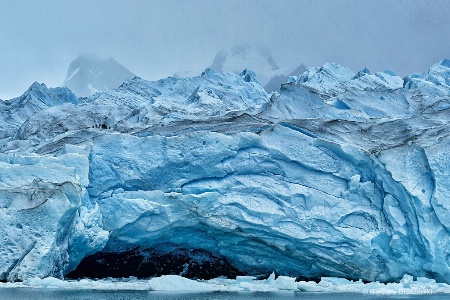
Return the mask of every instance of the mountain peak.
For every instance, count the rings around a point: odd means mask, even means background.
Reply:
[[[94,53],[84,53],[77,57],[69,66],[64,85],[68,87],[77,95],[83,97],[92,95],[97,92],[106,91],[110,89],[116,88],[122,84],[127,78],[128,80],[136,76],[113,58],[103,59],[98,56]]]
[[[26,92],[21,96],[18,98],[28,99],[26,98],[34,97],[37,99],[43,99],[47,98],[49,94],[49,90],[45,84],[43,83],[39,83],[35,81],[30,86]]]
[[[273,58],[271,51],[267,48],[252,46],[254,47],[239,45],[234,46],[234,47],[224,50],[219,51],[215,57],[211,65],[211,68],[223,72],[232,72],[238,74],[245,69],[252,69],[267,92],[278,91],[281,85],[287,82],[289,76],[294,75],[298,75],[306,71],[306,67],[303,64],[299,65],[285,66],[280,68]]]
[[[262,82],[265,83],[271,78],[265,78],[265,75],[279,69],[278,65],[275,62],[269,49],[258,47],[250,47],[241,45],[237,45],[229,49],[220,51],[216,56],[211,66],[214,70],[232,72],[237,74],[246,68],[253,69]]]
[[[30,86],[27,91],[31,91],[42,90],[44,89],[45,91],[47,88],[47,87],[44,83],[40,83],[36,81],[34,82],[30,85]]]
[[[245,82],[255,82],[259,84],[261,84],[260,83],[256,76],[255,72],[251,71],[253,70],[245,69],[240,73],[238,74],[242,77]]]

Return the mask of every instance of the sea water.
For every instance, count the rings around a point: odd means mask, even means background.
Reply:
[[[209,299],[228,300],[260,300],[267,299],[288,300],[292,299],[313,300],[324,300],[328,299],[337,300],[350,300],[365,299],[369,300],[382,299],[412,299],[417,300],[424,299],[429,300],[440,299],[448,299],[449,295],[442,294],[412,295],[388,295],[378,294],[374,295],[350,293],[322,293],[300,292],[205,292],[195,293],[143,291],[119,291],[109,290],[105,291],[89,290],[72,290],[21,288],[6,288],[0,290],[0,300],[16,299],[21,300],[141,300],[145,299],[164,300],[205,300]]]

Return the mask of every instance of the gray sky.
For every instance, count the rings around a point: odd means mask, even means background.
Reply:
[[[415,72],[425,72],[429,66],[443,58],[450,58],[450,0],[423,1],[407,0],[284,0],[229,0],[225,1],[189,0],[169,1],[119,0],[0,0],[0,99],[8,99],[22,94],[33,81],[43,82],[50,86],[58,86],[64,81],[69,63],[80,53],[93,52],[104,58],[113,57],[136,74],[146,79],[153,80],[172,75],[175,71],[192,70],[199,71],[210,65],[215,55],[220,49],[239,44],[263,46],[270,49],[278,65],[283,66],[305,63],[308,67],[319,66],[327,62],[336,62],[355,71],[367,66],[372,72],[391,69],[403,76]]]

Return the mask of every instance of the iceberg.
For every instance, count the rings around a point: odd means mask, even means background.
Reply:
[[[1,103],[0,123],[9,125],[0,142],[0,197],[2,211],[1,280],[51,285],[58,279],[88,277],[86,264],[102,270],[104,278],[127,274],[141,278],[170,275],[149,280],[153,289],[165,289],[171,286],[202,288],[211,286],[202,282],[191,284],[191,279],[208,279],[219,286],[228,280],[221,276],[237,278],[233,285],[243,289],[333,290],[340,283],[362,290],[363,281],[404,284],[407,273],[421,284],[438,285],[450,282],[449,212],[450,178],[448,165],[450,89],[448,61],[443,60],[424,74],[417,74],[401,79],[392,70],[371,74],[367,69],[357,73],[334,63],[311,69],[281,86],[280,93],[267,94],[252,71],[246,70],[239,74],[223,73],[208,69],[200,76],[189,78],[167,78],[152,82],[136,77],[123,83],[119,88],[85,98],[77,98],[67,89],[55,91],[38,84],[33,86],[32,109],[13,110],[21,100]],[[282,276],[259,282],[273,272]],[[220,274],[214,273],[215,264],[221,264]]]

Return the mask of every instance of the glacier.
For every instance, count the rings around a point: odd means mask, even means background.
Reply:
[[[415,74],[402,78],[389,70],[372,74],[366,69],[356,73],[333,62],[290,78],[277,93],[267,94],[253,71],[245,70],[241,74],[223,73],[208,69],[200,76],[189,78],[167,78],[152,82],[136,77],[123,83],[119,88],[80,99],[67,88],[50,89],[36,82],[21,97],[0,102],[0,157],[1,245],[0,281],[26,281],[49,277],[64,278],[93,256],[99,267],[108,264],[108,256],[127,253],[142,254],[136,269],[158,257],[184,258],[179,274],[187,274],[195,264],[214,269],[214,263],[225,261],[238,275],[261,276],[275,273],[305,280],[319,280],[323,277],[338,277],[353,280],[399,282],[406,274],[450,284],[449,210],[450,180],[449,158],[450,60],[442,60],[423,74]]]

